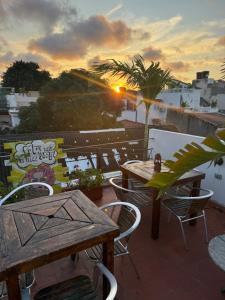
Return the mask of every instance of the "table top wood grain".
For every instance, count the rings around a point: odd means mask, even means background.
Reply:
[[[13,204],[5,205],[0,207],[0,281],[6,279],[13,272],[19,273],[29,271],[34,268],[90,247],[99,243],[103,243],[108,241],[119,235],[118,226],[80,191],[79,190],[69,192],[23,201]]]
[[[135,163],[120,166],[121,171],[129,176],[134,177],[135,177],[145,183],[147,182],[153,177],[154,173],[154,162],[151,160],[147,161]],[[199,180],[205,178],[205,174],[199,171],[195,170],[191,170],[191,171],[186,173],[181,177],[177,180],[175,184],[184,184],[187,182]],[[168,172],[168,168],[162,165],[161,172]]]

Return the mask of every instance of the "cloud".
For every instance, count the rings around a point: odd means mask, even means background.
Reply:
[[[66,20],[70,20],[70,18],[76,16],[76,9],[69,7],[68,3],[63,5],[58,3],[57,1],[43,0],[12,0],[5,5],[5,16],[11,18],[14,23],[20,21],[26,22],[27,21],[31,22],[35,22],[39,24],[44,27],[47,32],[51,31],[58,22],[64,18]],[[1,1],[0,3],[0,10],[1,8]]]
[[[119,46],[129,41],[131,34],[131,29],[129,29],[125,23],[119,20],[117,21],[110,21],[105,17],[100,15],[92,16],[85,20],[75,24],[73,27],[73,31],[76,36],[80,39],[85,41],[91,44],[110,47],[113,46]]]
[[[30,40],[28,49],[32,51],[44,53],[49,55],[50,56],[54,59],[77,59],[81,58],[86,55],[87,50],[86,43],[84,43],[68,33],[57,33],[53,34],[50,34],[42,38],[40,38],[36,40]]]
[[[120,3],[116,5],[107,13],[106,14],[107,18],[108,17],[112,15],[123,7],[123,5],[124,4]]]
[[[225,35],[221,37],[220,37],[217,42],[216,44],[221,46],[225,46]]]
[[[143,49],[142,48],[143,53],[143,57],[147,60],[152,60],[150,61],[164,59],[164,55],[161,49],[157,49],[152,47],[148,47]]]
[[[176,61],[178,62],[173,62],[167,63],[168,68],[172,70],[172,71],[179,72],[185,72],[189,71],[190,67],[189,63],[185,63],[181,61]]]
[[[5,8],[3,4],[3,0],[0,0],[0,21],[1,21],[6,17],[6,13]]]
[[[106,60],[101,59],[99,55],[96,55],[96,56],[88,60],[87,63],[88,67],[92,67],[92,66],[100,64],[105,63],[108,61]]]
[[[50,68],[53,70],[57,70],[61,67],[58,65],[54,63],[56,62],[51,61],[40,55],[27,52],[25,53],[20,53],[16,55],[11,51],[9,51],[2,55],[0,55],[0,66],[1,68],[5,68],[7,67],[14,62],[22,60],[26,62],[31,62],[29,61],[35,62],[39,64],[41,68],[46,68],[46,69]]]
[[[45,36],[35,40],[31,40],[29,44],[29,49],[33,51],[41,52],[45,53],[49,55],[55,59],[78,59],[84,57],[90,46],[111,48],[112,47],[121,47],[129,41],[131,37],[131,29],[127,27],[125,23],[119,20],[117,21],[110,21],[103,16],[95,15],[97,16],[92,16],[85,20],[81,20],[80,22],[71,23],[69,28],[65,29],[62,33],[50,33]]]
[[[4,39],[1,35],[0,37],[0,52],[5,51],[6,48],[7,50],[8,44],[8,43],[5,38]]]

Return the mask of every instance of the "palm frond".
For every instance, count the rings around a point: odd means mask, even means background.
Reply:
[[[160,191],[159,196],[163,194],[177,179],[187,172],[205,163],[215,161],[224,156],[225,156],[225,144],[223,143],[225,140],[225,129],[217,133],[217,136],[209,136],[202,141],[201,145],[194,143],[188,144],[182,149],[174,153],[175,160],[168,160],[163,164],[168,168],[168,172],[156,173],[153,177],[148,183],[147,186],[158,188]],[[222,143],[220,139],[222,139]]]

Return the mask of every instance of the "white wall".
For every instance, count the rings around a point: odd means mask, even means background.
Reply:
[[[9,108],[9,114],[11,119],[11,123],[12,127],[19,125],[20,120],[18,115],[19,113],[19,108],[22,107],[26,107],[30,105],[32,103],[36,102],[39,96],[39,93],[37,92],[32,92],[32,91],[27,94],[23,94],[17,93],[6,95],[7,101]]]
[[[145,124],[145,106],[144,104],[140,104],[138,105],[137,106],[136,111],[124,110],[121,115],[121,116],[116,119],[119,121],[124,120],[128,120]],[[166,106],[161,105],[159,106],[155,104],[152,104],[150,109],[148,121],[149,124],[152,124],[152,119],[159,119],[163,122],[167,121],[166,120],[167,109]]]
[[[217,106],[219,110],[225,110],[225,94],[219,94],[215,96],[217,101]]]
[[[161,93],[157,95],[157,99],[159,99],[163,101],[167,104],[173,105],[179,107],[181,106],[181,100],[186,103],[187,103],[188,106],[192,108],[198,108],[200,105],[200,90],[196,89],[180,88],[175,88],[173,89],[165,90],[161,92]]]
[[[200,144],[204,138],[202,137],[185,134],[166,131],[154,129],[150,129],[149,137],[154,139],[149,140],[149,147],[153,147],[153,155],[156,153],[160,153],[163,159],[173,159],[173,153],[184,147],[187,143],[196,142]],[[205,173],[206,173],[206,177],[202,183],[202,187],[213,190],[214,194],[213,198],[215,202],[217,202],[225,207],[225,158],[223,166],[218,166],[214,167],[214,165],[209,166],[209,163],[203,165],[197,168]],[[222,175],[222,180],[215,179],[215,174]]]
[[[29,106],[30,104],[31,103],[36,102],[39,96],[38,95],[32,96],[31,96],[24,94],[15,93],[15,94],[6,95],[7,101],[10,108],[17,108],[25,106]]]

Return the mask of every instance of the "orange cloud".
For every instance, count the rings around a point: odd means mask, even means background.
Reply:
[[[116,47],[120,47],[127,43],[131,38],[131,29],[127,27],[125,23],[119,20],[117,21],[109,21],[106,17],[97,15],[96,16],[92,16],[87,19],[70,25],[64,32],[60,33],[51,33],[44,36],[38,39],[34,39],[30,41],[29,45],[29,49],[36,52],[41,52],[47,54],[55,59],[78,59],[84,57],[91,46],[98,47],[103,47],[107,48]]]

